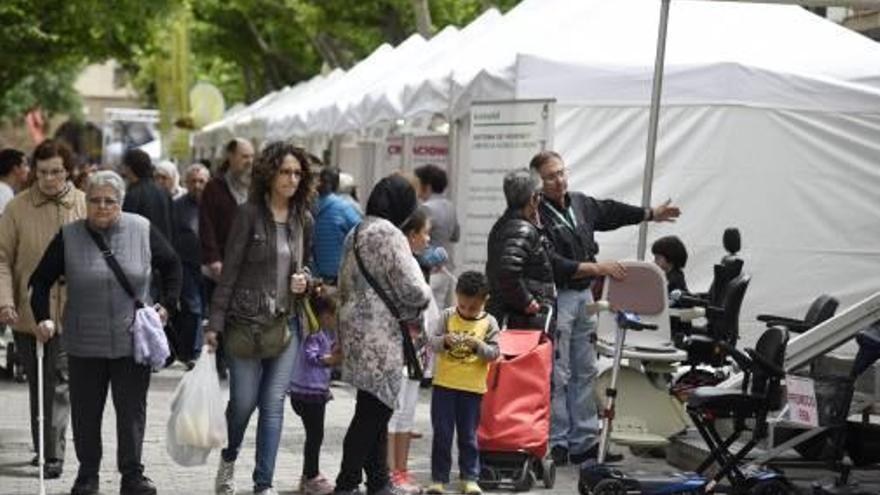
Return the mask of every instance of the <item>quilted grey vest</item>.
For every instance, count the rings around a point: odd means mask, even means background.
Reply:
[[[120,285],[94,241],[86,230],[86,220],[79,220],[62,227],[64,246],[66,287],[68,296],[63,317],[64,329],[62,336],[66,351],[71,355],[79,357],[118,358],[132,355],[132,336],[130,329],[134,316],[135,309],[133,300]],[[151,273],[150,222],[142,216],[123,212],[117,224],[101,232],[139,298],[146,304],[150,304],[149,291]]]

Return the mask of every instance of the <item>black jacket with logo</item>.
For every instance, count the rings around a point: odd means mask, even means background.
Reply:
[[[546,198],[540,203],[539,210],[545,233],[552,245],[550,256],[557,288],[579,290],[589,288],[592,278],[572,279],[580,262],[594,262],[599,251],[599,247],[594,238],[594,232],[614,230],[623,226],[637,224],[645,219],[645,209],[613,200],[598,200],[579,192],[571,192],[566,195],[566,210],[560,210]],[[574,215],[574,229],[568,210]]]

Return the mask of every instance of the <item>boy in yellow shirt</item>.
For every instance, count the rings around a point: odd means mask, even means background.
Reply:
[[[482,395],[486,392],[486,385],[489,363],[499,357],[498,337],[499,329],[497,321],[484,310],[489,291],[487,279],[481,272],[467,271],[459,277],[456,287],[457,306],[443,310],[430,339],[430,343],[436,353],[436,366],[433,379],[433,390],[431,412],[433,430],[432,453],[432,483],[427,490],[427,494],[438,495],[444,493],[444,484],[449,482],[451,466],[451,450],[453,435],[457,428],[459,457],[459,468],[462,485],[462,492],[468,495],[478,495],[482,492],[476,482],[479,476],[479,454],[476,435],[479,422]]]

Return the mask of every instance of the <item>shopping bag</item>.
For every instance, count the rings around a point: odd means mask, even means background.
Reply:
[[[215,448],[224,447],[227,441],[227,429],[224,411],[226,402],[215,369],[215,355],[204,348],[193,370],[185,374],[174,393],[171,403],[172,410],[166,430],[166,450],[174,461],[183,466],[190,466],[204,464],[210,451]]]

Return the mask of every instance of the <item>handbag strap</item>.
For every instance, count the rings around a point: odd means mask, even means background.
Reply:
[[[357,263],[360,270],[369,284],[382,300],[396,320],[400,320],[400,314],[393,302],[378,282],[366,268],[360,253],[359,244],[359,239],[360,225],[358,225],[354,235],[354,251]]]
[[[141,308],[145,305],[136,295],[134,290],[115,257],[112,251],[109,247],[101,234],[86,226],[86,230],[101,252],[106,262],[120,284],[127,294],[134,300],[136,308]]]
[[[409,333],[401,319],[400,313],[388,295],[368,270],[367,270],[360,254],[359,243],[359,235],[362,223],[356,227],[353,240],[355,257],[360,270],[364,277],[386,306],[391,314],[399,323],[403,343],[404,359],[410,379],[416,379],[421,380],[423,377],[423,372],[420,365],[413,341]]]

